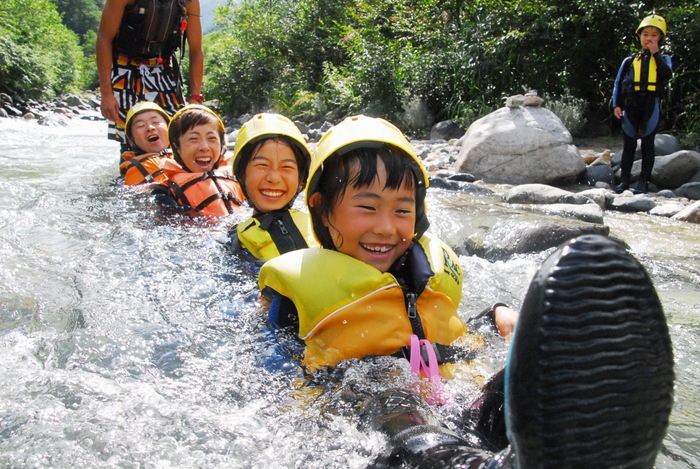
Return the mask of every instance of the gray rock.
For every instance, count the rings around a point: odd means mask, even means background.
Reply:
[[[11,105],[7,104],[3,106],[7,113],[10,117],[20,117],[23,115],[22,111]]]
[[[70,107],[74,107],[87,106],[87,104],[81,97],[73,95],[69,95],[65,97],[65,103]]]
[[[505,199],[508,203],[533,204],[552,204],[556,203],[575,204],[586,204],[589,200],[588,198],[562,189],[542,184],[525,184],[514,187],[507,192]]]
[[[667,134],[657,134],[654,139],[655,153],[656,156],[660,156],[669,155],[677,152],[681,150],[681,145],[677,138],[671,135]]]
[[[672,217],[684,209],[686,206],[680,203],[670,201],[659,204],[648,212],[651,215],[666,217]]]
[[[687,182],[694,174],[700,170],[700,154],[694,151],[684,150],[667,155],[656,157],[654,167],[652,172],[651,181],[661,188],[675,189]],[[635,173],[637,169],[641,172],[641,161],[634,163],[632,172]]]
[[[656,202],[652,199],[644,195],[633,196],[631,197],[623,195],[614,198],[608,207],[615,210],[623,212],[648,212],[656,206]]]
[[[70,121],[70,119],[63,115],[59,114],[50,114],[39,119],[38,124],[40,125],[52,127],[58,127],[62,126],[64,127],[68,125]]]
[[[560,223],[542,223],[536,222],[519,224],[514,226],[507,220],[501,220],[487,234],[480,233],[476,234],[467,239],[463,246],[457,249],[460,254],[474,255],[491,260],[505,260],[516,254],[539,252],[556,247],[568,240],[584,234],[599,234],[607,236],[609,232],[609,227],[604,225],[569,221],[564,221]]]
[[[254,116],[248,113],[247,113],[238,117],[238,120],[240,123],[242,125],[252,118]]]
[[[296,120],[294,121],[293,121],[296,126],[302,134],[307,134],[309,130],[309,127],[303,122]]]
[[[700,223],[700,200],[688,206],[670,218],[677,220],[684,221],[692,223]]]
[[[605,188],[598,188],[585,190],[578,193],[579,196],[585,197],[592,201],[602,209],[600,210],[605,210],[606,204],[606,198],[608,191],[605,189],[609,189],[609,187]]]
[[[492,190],[482,186],[473,183],[461,181],[444,179],[436,177],[432,177],[429,181],[429,188],[442,189],[453,191],[456,191],[468,193],[483,194],[485,195],[490,194],[494,194]]]
[[[663,189],[665,190],[661,190],[656,193],[656,197],[661,198],[673,198],[677,197],[675,193],[672,191],[668,189]]]
[[[8,94],[4,93],[0,93],[0,107],[8,105],[10,105],[10,106],[14,105],[12,98]]]
[[[615,173],[611,167],[606,165],[594,165],[596,166],[591,166],[586,169],[585,180],[588,185],[595,186],[599,182],[603,182],[610,186],[615,184]]]
[[[435,124],[431,129],[430,136],[430,140],[443,140],[448,141],[452,139],[458,139],[465,135],[465,130],[453,120],[446,120]]]
[[[463,138],[461,150],[455,164],[455,172],[467,172],[487,182],[514,184],[540,183],[557,185],[573,182],[585,172],[585,164],[576,146],[573,145],[571,135],[557,116],[546,108],[521,106],[514,108],[502,108],[474,122]]]
[[[700,200],[700,182],[689,182],[684,184],[673,191],[673,194],[677,197],[684,197],[691,200]]]
[[[604,211],[600,206],[594,203],[581,205],[579,204],[558,204],[538,205],[532,205],[528,206],[530,211],[539,211],[548,215],[558,216],[564,218],[569,218],[591,223],[604,224]]]
[[[666,134],[657,134],[654,140],[655,152],[655,156],[665,156],[681,150],[680,144],[674,136]],[[622,155],[622,150],[620,150],[612,157],[612,167],[620,167]],[[642,156],[641,151],[641,140],[638,140],[635,152],[634,160],[640,160]]]
[[[450,174],[447,178],[451,180],[457,181],[470,182],[475,182],[476,178],[472,175],[467,173],[457,173],[453,174]]]
[[[0,118],[5,118],[9,117],[9,116],[6,110],[2,107],[0,107]]]

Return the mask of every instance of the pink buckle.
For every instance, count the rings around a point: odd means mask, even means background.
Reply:
[[[436,354],[431,343],[425,339],[420,340],[417,335],[413,334],[409,337],[410,353],[410,359],[411,371],[416,377],[420,377],[421,373],[428,378],[430,386],[430,393],[425,400],[430,404],[446,404],[452,401],[446,393],[442,384]],[[426,364],[421,352],[423,345],[427,353],[428,363]]]

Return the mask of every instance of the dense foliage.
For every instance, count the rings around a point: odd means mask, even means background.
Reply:
[[[687,133],[700,126],[696,84],[700,68],[700,58],[696,52],[700,36],[700,7],[679,1],[572,0],[565,2],[550,0],[286,0],[245,0],[231,3],[218,11],[219,30],[206,49],[207,61],[205,83],[208,96],[219,98],[227,111],[234,114],[270,108],[298,118],[338,117],[355,111],[385,116],[403,125],[406,129],[423,127],[438,119],[455,118],[468,122],[503,104],[504,97],[533,89],[551,99],[587,103],[589,123],[610,127],[610,102],[614,79],[622,59],[638,49],[634,32],[641,18],[652,11],[667,17],[670,29],[666,49],[673,57],[676,76],[667,104],[668,125]]]
[[[77,36],[64,25],[55,5],[48,0],[6,0],[0,3],[0,91],[18,97],[39,99],[79,89],[83,84],[84,55],[79,45]]]
[[[80,45],[86,59],[84,62],[85,67],[83,77],[84,84],[89,88],[95,88],[99,86],[95,58],[95,52],[98,29],[105,0],[51,0],[56,6],[65,26],[78,35]]]

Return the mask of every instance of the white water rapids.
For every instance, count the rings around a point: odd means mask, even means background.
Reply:
[[[207,226],[160,212],[145,193],[116,187],[118,145],[106,139],[106,123],[75,120],[67,127],[44,127],[19,119],[0,119],[0,468],[364,468],[380,450],[385,440],[378,434],[359,431],[355,416],[336,405],[340,391],[323,396],[318,387],[304,383],[295,362],[289,359],[291,341],[268,330],[257,298],[255,272],[229,256],[221,244],[234,219]],[[647,268],[656,285],[669,320],[677,364],[676,403],[657,468],[700,468],[700,226],[655,217],[607,212],[606,221],[614,235],[623,239]],[[519,307],[532,275],[549,252],[491,262],[475,257],[460,257],[466,281],[460,313],[465,319],[498,299]],[[430,189],[428,198],[433,232],[444,239],[458,242],[465,217],[489,216],[490,199]],[[447,385],[458,405],[469,401],[485,378],[504,364],[507,343],[488,340],[479,358]],[[376,380],[400,385],[411,379],[404,366],[380,361],[347,367],[336,388],[368,393],[376,391]]]

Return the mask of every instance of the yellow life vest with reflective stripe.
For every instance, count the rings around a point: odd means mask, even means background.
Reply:
[[[303,364],[310,369],[332,366],[342,360],[373,355],[392,355],[409,344],[409,336],[414,333],[406,309],[403,291],[395,277],[389,273],[383,273],[372,266],[349,256],[332,250],[312,248],[290,252],[269,261],[262,267],[259,277],[259,288],[269,287],[292,301],[298,310],[299,320],[299,334],[306,344]],[[456,254],[444,243],[427,234],[419,240],[434,274],[428,281],[427,286],[415,302],[427,340],[448,346],[467,333],[467,327],[460,318],[457,311],[462,291],[462,271]]]
[[[653,55],[650,56],[648,64],[648,72],[646,81],[642,83],[642,59],[641,54],[635,57],[632,62],[634,73],[634,91],[648,91],[652,92],[656,91],[657,77],[657,70],[656,61]],[[642,90],[642,85],[646,86]]]
[[[260,227],[260,222],[256,217],[252,217],[248,220],[238,224],[236,228],[240,244],[245,248],[257,259],[269,260],[280,255],[279,249],[272,239],[268,231]],[[318,243],[314,237],[310,222],[310,218],[307,214],[294,209],[288,209],[294,223],[304,238],[308,247],[317,247]]]

